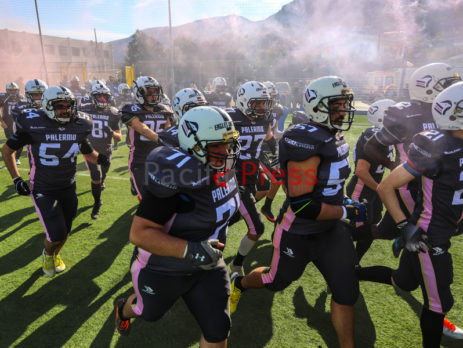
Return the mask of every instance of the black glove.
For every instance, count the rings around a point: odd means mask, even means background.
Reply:
[[[21,177],[18,177],[13,180],[15,187],[16,192],[20,195],[29,195],[30,193],[30,189],[28,185]]]
[[[411,252],[427,252],[431,247],[427,241],[428,238],[426,233],[419,227],[405,220],[400,222],[396,225],[401,231],[405,246],[406,249]]]
[[[109,157],[108,157],[103,154],[99,153],[98,157],[97,158],[97,164],[104,166],[108,166],[110,165],[110,161]]]
[[[193,265],[202,269],[207,270],[213,269],[217,264],[217,263],[222,256],[222,251],[218,249],[219,245],[218,246],[219,241],[216,239],[212,239],[199,242],[188,242],[184,258],[188,261]]]
[[[403,237],[400,236],[393,241],[392,247],[392,251],[395,258],[398,258],[400,255],[402,249],[404,248],[405,244]]]
[[[362,222],[367,220],[368,216],[366,205],[366,201],[365,201],[361,203],[356,203],[344,205],[345,210],[346,208],[347,217],[350,221],[351,222]]]

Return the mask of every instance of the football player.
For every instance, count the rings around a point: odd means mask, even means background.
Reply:
[[[44,243],[42,269],[46,276],[54,277],[56,273],[62,272],[66,267],[60,255],[60,251],[67,239],[71,230],[72,222],[77,212],[77,200],[75,180],[76,166],[76,158],[80,150],[88,161],[103,165],[109,165],[109,159],[93,149],[87,138],[92,128],[90,116],[77,111],[76,101],[70,90],[62,86],[50,86],[42,95],[42,109],[25,109],[16,119],[17,131],[6,143],[1,150],[5,164],[13,180],[17,193],[21,195],[30,195],[36,208],[40,220],[44,228],[46,236]],[[30,186],[21,178],[14,160],[14,151],[27,144],[31,168],[30,175]]]
[[[110,159],[112,155],[112,140],[116,141],[120,141],[122,137],[120,129],[120,117],[117,109],[109,105],[109,101],[111,97],[111,93],[108,87],[102,82],[98,80],[93,83],[90,95],[92,103],[83,105],[80,110],[90,115],[92,119],[92,131],[89,137],[90,142],[95,150],[103,154]],[[91,213],[91,218],[96,220],[99,216],[100,208],[102,204],[101,197],[101,193],[106,175],[109,169],[109,165],[105,166],[94,164],[86,160],[85,161],[91,177],[91,189],[94,200],[94,204]]]
[[[241,152],[237,164],[237,176],[240,187],[240,196],[241,200],[240,211],[241,217],[243,217],[248,227],[248,232],[242,239],[236,255],[230,266],[231,273],[237,272],[243,275],[243,261],[245,257],[251,250],[257,241],[264,232],[264,224],[257,209],[255,196],[257,190],[256,185],[260,179],[259,170],[261,152],[262,146],[264,141],[272,141],[273,135],[271,128],[271,123],[270,114],[272,107],[272,100],[266,88],[261,82],[255,81],[250,81],[243,84],[239,89],[236,104],[236,108],[228,112],[232,119],[236,128],[240,135]],[[240,219],[240,215],[238,215],[232,220],[232,224]]]
[[[227,85],[227,80],[223,77],[215,77],[212,82],[212,93],[204,93],[210,105],[217,106],[224,109],[229,108],[231,105],[232,98],[231,94],[226,91]]]
[[[147,321],[158,321],[173,305],[181,297],[197,321],[202,331],[200,346],[225,347],[231,323],[228,302],[230,287],[228,272],[220,250],[224,246],[217,240],[226,236],[228,221],[238,208],[239,200],[238,187],[233,167],[239,150],[238,135],[228,114],[217,107],[200,106],[187,111],[180,121],[178,135],[180,148],[161,146],[151,152],[147,160],[148,182],[130,230],[130,241],[136,246],[131,266],[132,280],[135,292],[126,299],[118,299],[116,307],[116,327],[120,334],[128,336],[130,328],[130,318],[139,317]]]
[[[191,88],[184,88],[177,92],[174,98],[173,107],[174,112],[173,116],[175,120],[175,124],[165,130],[159,134],[159,141],[164,145],[170,146],[177,147],[179,146],[178,139],[178,124],[185,113],[189,110],[195,107],[200,106],[204,106],[208,104],[204,96],[199,90]]]
[[[355,167],[355,171],[346,187],[346,192],[347,196],[356,201],[362,201],[366,200],[368,205],[369,217],[365,224],[375,224],[379,222],[382,216],[382,203],[376,192],[377,187],[383,176],[385,169],[383,165],[374,162],[364,153],[364,145],[369,138],[379,131],[383,124],[384,114],[387,109],[395,104],[394,100],[386,99],[382,99],[371,104],[367,112],[367,119],[371,127],[364,130],[358,139],[353,152],[353,158]],[[371,245],[373,240],[370,231],[371,227],[367,226],[360,228],[364,223],[360,221],[352,231],[354,239],[357,241],[356,248],[358,263]],[[389,145],[381,148],[387,158],[392,160],[394,155],[394,145]]]
[[[142,194],[141,189],[146,176],[145,169],[145,162],[148,155],[158,144],[158,134],[170,126],[170,119],[172,112],[168,107],[160,103],[163,91],[161,85],[153,77],[145,76],[140,76],[134,83],[134,90],[136,103],[130,104],[126,104],[122,109],[121,121],[129,127],[129,135],[131,146],[129,157],[129,169],[135,191],[141,200]]]
[[[86,90],[86,89],[80,86],[80,80],[77,76],[73,76],[70,81],[70,86],[69,88],[73,94],[77,102],[79,106],[83,97],[88,97]]]
[[[5,138],[8,139],[15,133],[16,129],[14,116],[12,111],[23,98],[21,97],[20,92],[18,85],[14,82],[10,82],[6,84],[6,93],[0,93],[0,109],[1,113],[0,118],[0,123],[3,129],[5,134]],[[17,164],[20,164],[20,156],[22,151],[22,147],[17,150],[15,159]]]
[[[463,81],[440,92],[432,104],[432,114],[439,129],[432,129],[416,134],[409,143],[407,161],[393,170],[389,176],[378,185],[378,193],[401,233],[405,246],[401,256],[398,270],[380,266],[369,267],[358,270],[359,279],[372,281],[397,286],[406,291],[412,291],[421,286],[424,302],[420,319],[423,343],[423,347],[439,347],[445,315],[454,304],[450,286],[453,278],[452,258],[449,252],[451,238],[463,213],[463,183],[461,174],[463,163]],[[395,190],[414,180],[421,176],[422,181],[411,216],[400,206]]]
[[[312,122],[295,126],[284,133],[279,143],[279,157],[287,196],[277,220],[273,237],[273,254],[271,267],[260,267],[245,276],[232,275],[232,292],[230,297],[231,313],[235,311],[242,292],[248,288],[266,288],[272,291],[281,291],[302,275],[308,263],[312,261],[325,278],[332,292],[331,309],[332,321],[341,347],[354,347],[354,305],[359,293],[358,281],[354,270],[355,254],[353,243],[340,220],[346,218],[354,222],[363,221],[366,217],[366,210],[363,204],[343,205],[343,190],[344,184],[350,173],[349,158],[349,145],[345,142],[342,131],[350,129],[354,113],[352,90],[348,88],[344,80],[335,76],[317,78],[309,84],[303,97],[305,110]]]

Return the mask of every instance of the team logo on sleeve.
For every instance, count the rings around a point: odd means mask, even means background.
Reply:
[[[421,79],[416,80],[416,86],[418,87],[427,88],[432,80],[432,76],[428,75],[425,76],[420,78]]]
[[[186,136],[186,137],[190,137],[191,134],[199,132],[198,131],[199,127],[198,123],[191,121],[185,121],[182,126],[184,132]]]
[[[317,95],[315,91],[311,89],[306,89],[305,96],[305,100],[306,98],[307,103],[309,103],[313,100],[317,98]]]
[[[444,115],[452,107],[452,103],[450,100],[446,100],[441,102],[436,102],[434,108],[439,114]]]

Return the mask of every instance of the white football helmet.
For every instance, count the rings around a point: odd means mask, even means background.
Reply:
[[[150,76],[139,76],[134,83],[134,89],[135,97],[136,101],[140,104],[145,104],[149,106],[154,106],[161,102],[161,98],[163,93],[162,87],[157,80]],[[147,88],[155,88],[156,90],[157,99],[154,101],[149,103],[145,101],[144,96],[147,92]]]
[[[131,94],[131,90],[128,84],[124,83],[122,83],[118,85],[118,91],[119,95],[124,96],[129,96]]]
[[[71,85],[74,86],[79,86],[80,82],[80,80],[78,76],[73,76],[70,81]]]
[[[264,86],[267,88],[268,92],[273,100],[274,103],[277,103],[279,98],[279,93],[274,83],[270,81],[265,81],[267,82],[263,82]]]
[[[69,89],[63,86],[52,86],[45,90],[42,96],[42,108],[49,118],[59,123],[65,124],[74,121],[77,117],[77,105],[75,97]],[[55,104],[62,101],[70,102],[71,106],[71,112],[65,116],[69,117],[58,116],[55,112]]]
[[[259,118],[269,118],[272,108],[273,102],[268,92],[266,87],[260,82],[256,81],[249,81],[241,85],[237,93],[236,106],[243,114],[256,119]],[[251,104],[258,101],[265,101],[265,106],[264,110],[258,110]]]
[[[239,134],[235,129],[231,117],[223,110],[217,107],[205,106],[199,106],[189,110],[185,113],[180,121],[178,129],[178,136],[180,147],[198,159],[205,164],[209,164],[210,167],[216,170],[225,170],[233,167],[239,154],[240,148],[238,140]],[[215,153],[208,150],[207,145],[212,144],[221,144],[224,143],[229,144],[229,149],[227,155]],[[209,155],[224,159],[223,166],[217,167],[213,166],[209,161]]]
[[[217,93],[224,93],[227,85],[227,82],[225,78],[223,77],[215,77],[212,82],[212,90]]]
[[[25,87],[25,95],[30,105],[35,108],[40,108],[41,106],[41,98],[43,94],[44,91],[48,88],[47,84],[43,81],[38,79],[34,79],[26,82]],[[34,98],[34,94],[40,98],[36,99]]]
[[[185,112],[194,107],[198,106],[207,105],[206,99],[202,93],[199,90],[191,88],[184,88],[177,92],[174,98],[173,105],[174,116],[178,123],[183,116]]]
[[[355,109],[353,105],[353,92],[342,78],[335,76],[325,76],[312,81],[307,86],[303,98],[303,103],[305,111],[308,117],[314,122],[324,126],[330,129],[336,129],[345,131],[349,130],[353,120]],[[338,125],[331,121],[331,114],[344,112],[347,116],[347,120],[341,119]],[[330,104],[339,100],[346,100],[345,109],[332,109]]]
[[[19,86],[14,82],[8,82],[6,85],[6,90],[7,94],[12,95],[19,95]]]
[[[390,99],[381,99],[371,104],[367,112],[367,118],[369,123],[374,127],[381,128],[383,124],[384,114],[387,109],[391,106],[395,104],[396,104],[396,102]]]
[[[434,120],[440,129],[447,130],[463,130],[463,82],[459,82],[449,87],[437,95],[432,104],[432,112]]]
[[[459,75],[450,65],[443,63],[432,63],[416,69],[411,76],[409,83],[409,89],[410,99],[428,103],[432,103],[436,95],[451,85],[461,80]]]
[[[98,108],[103,109],[107,107],[111,97],[111,92],[109,88],[100,80],[95,80],[92,85],[90,96],[92,103]]]

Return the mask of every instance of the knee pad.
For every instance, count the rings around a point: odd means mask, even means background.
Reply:
[[[207,327],[202,327],[204,339],[210,343],[216,343],[221,342],[228,338],[230,330],[231,324],[231,320],[229,315],[224,314],[223,320],[217,321],[213,321],[211,320]]]

